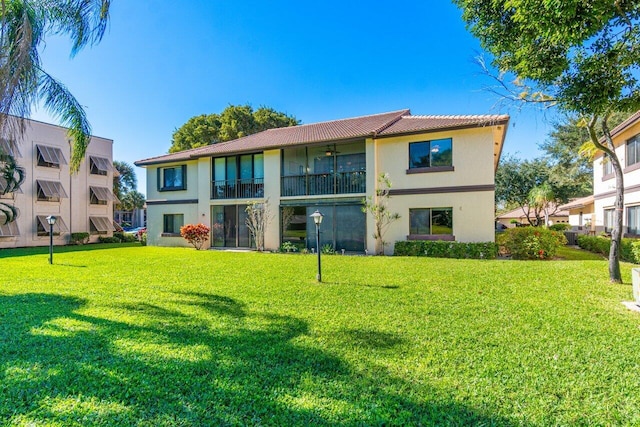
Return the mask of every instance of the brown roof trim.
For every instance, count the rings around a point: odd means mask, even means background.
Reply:
[[[399,189],[392,189],[388,191],[391,196],[408,195],[438,194],[447,193],[473,192],[486,191],[495,191],[495,185],[491,184],[489,185],[480,185],[458,186],[423,188]]]
[[[507,118],[506,120],[502,120],[491,124],[484,123],[459,125],[442,127],[420,130],[401,132],[392,134],[378,135],[375,136],[376,139],[391,138],[401,136],[405,136],[422,134],[435,133],[445,131],[460,130],[483,127],[489,126],[506,125],[510,119]],[[506,131],[503,134],[503,142],[506,135]]]
[[[613,129],[611,131],[611,136],[613,137],[622,132],[628,127],[632,125],[638,120],[640,119],[640,110],[633,114]]]

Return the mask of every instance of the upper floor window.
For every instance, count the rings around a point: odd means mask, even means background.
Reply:
[[[116,199],[108,187],[98,187],[90,186],[90,204],[99,205],[107,205],[109,201]]]
[[[613,174],[613,168],[612,163],[608,155],[605,154],[603,158],[603,175],[605,176]]]
[[[54,181],[36,180],[37,194],[37,200],[42,201],[59,202],[61,198],[67,198],[68,196],[60,182]]]
[[[101,175],[106,176],[109,171],[113,169],[110,161],[106,158],[100,157],[90,156],[89,160],[90,166],[90,174]]]
[[[443,167],[452,167],[452,138],[441,139],[429,141],[415,142],[409,144],[409,170],[413,170]]]
[[[186,165],[179,165],[181,166],[167,167],[158,169],[158,190],[163,191],[186,190]]]
[[[8,154],[13,157],[22,157],[22,155],[18,148],[18,147],[15,141],[2,138],[1,140],[0,138],[0,153]]]
[[[627,141],[626,146],[626,166],[630,166],[640,162],[640,135],[637,135]]]
[[[66,160],[63,155],[61,150],[59,148],[41,145],[36,145],[37,161],[37,165],[44,167],[57,168],[59,169],[61,164],[67,164]]]
[[[235,156],[221,157],[213,159],[213,187],[212,198],[240,198],[263,197],[264,164],[264,155],[260,153]]]

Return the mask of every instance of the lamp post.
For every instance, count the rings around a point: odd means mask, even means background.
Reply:
[[[309,217],[313,218],[316,228],[316,246],[318,261],[318,265],[317,282],[321,282],[321,261],[320,238],[320,225],[323,219],[323,214],[317,210]]]
[[[53,258],[53,227],[55,224],[57,219],[56,216],[50,215],[45,218],[46,219],[50,227],[49,232],[50,237],[49,254],[49,264],[52,264]]]

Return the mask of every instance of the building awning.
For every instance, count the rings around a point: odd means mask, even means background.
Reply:
[[[112,222],[109,218],[105,217],[100,217],[90,216],[89,218],[91,222],[95,228],[98,232],[103,232],[114,231],[114,228]]]
[[[0,140],[0,152],[8,154],[14,157],[22,157],[22,155],[18,148],[17,144],[13,141],[3,138],[1,139]]]
[[[63,155],[61,150],[56,147],[52,147],[41,145],[36,145],[36,149],[44,161],[48,163],[60,165],[61,164],[67,164],[66,160]]]
[[[61,216],[56,216],[56,222],[54,225],[54,233],[69,232],[69,230]],[[47,219],[47,215],[37,215],[37,220],[48,233],[49,230],[49,225]]]
[[[90,156],[90,161],[94,164],[97,169],[104,172],[108,172],[113,170],[113,167],[110,161],[106,158],[94,156]]]
[[[119,200],[114,196],[109,188],[105,187],[100,187],[90,186],[90,191],[94,194],[96,198],[100,201],[108,202],[113,200],[119,202]]]
[[[69,198],[63,187],[61,183],[56,181],[52,181],[36,180],[37,185],[42,192],[44,196],[49,198],[53,197],[64,198]]]
[[[19,236],[20,234],[19,228],[16,220],[5,224],[4,225],[5,217],[0,216],[0,237],[6,237]]]

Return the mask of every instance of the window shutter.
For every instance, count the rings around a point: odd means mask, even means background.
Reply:
[[[158,167],[157,170],[157,190],[160,191],[161,189],[161,172],[162,168]]]
[[[182,181],[183,179],[182,185],[183,189],[187,190],[187,165],[182,165]]]

